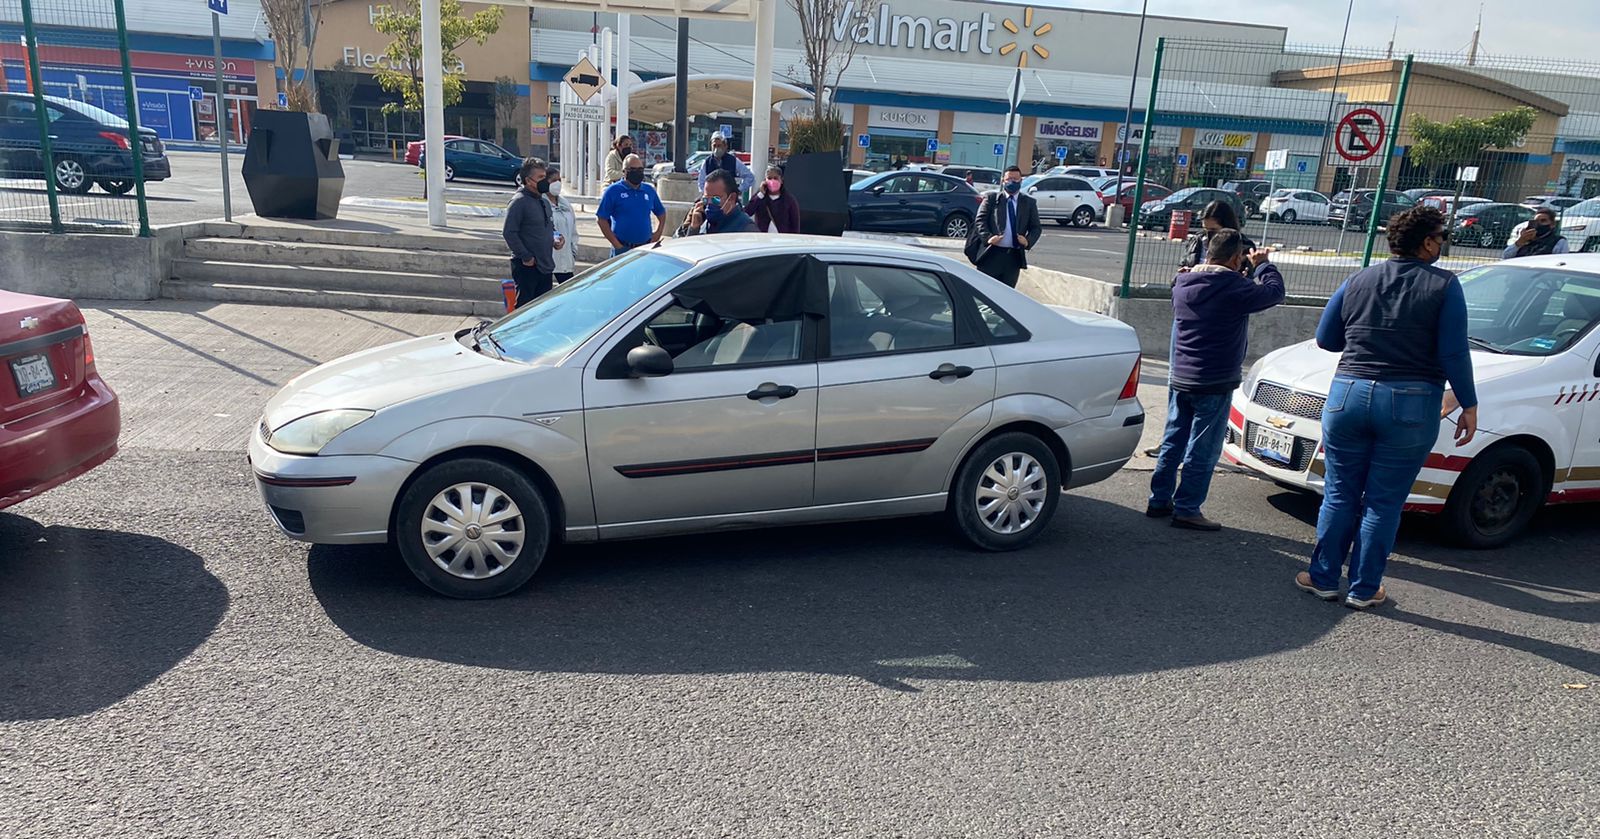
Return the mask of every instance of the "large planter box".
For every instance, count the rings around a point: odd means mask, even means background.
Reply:
[[[845,171],[842,153],[836,151],[793,155],[788,159],[784,169],[784,186],[795,198],[801,210],[801,233],[815,235],[841,236],[847,228],[849,219],[848,190],[850,174]]]
[[[344,174],[339,157],[339,144],[325,115],[261,109],[255,113],[242,168],[242,173],[255,213],[267,218],[336,219],[344,183]]]

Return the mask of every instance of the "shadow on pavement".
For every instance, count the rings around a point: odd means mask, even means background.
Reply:
[[[549,560],[529,588],[501,600],[464,602],[436,597],[420,586],[388,548],[314,547],[307,564],[311,586],[332,620],[359,643],[394,654],[511,670],[618,673],[713,673],[791,671],[855,675],[893,689],[913,690],[903,678],[1048,681],[1196,666],[1289,651],[1316,640],[1349,613],[1314,602],[1288,585],[1305,545],[1268,534],[1235,531],[1216,535],[1227,547],[1206,557],[1175,554],[1173,548],[1190,542],[1138,512],[1105,501],[1068,496],[1052,529],[1027,551],[991,555],[958,548],[940,520],[922,519],[739,533],[567,548]],[[1223,598],[1243,592],[1252,598],[1242,610]]]
[[[198,555],[158,538],[134,533],[42,526],[24,517],[0,512],[0,680],[0,720],[58,719],[94,712],[122,701],[171,669],[206,641],[225,614],[230,598],[224,585],[207,571]]]

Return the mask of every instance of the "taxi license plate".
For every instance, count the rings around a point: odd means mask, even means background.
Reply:
[[[1253,451],[1258,457],[1287,466],[1293,461],[1295,437],[1286,433],[1258,426],[1255,433]]]
[[[48,358],[43,355],[28,355],[11,360],[10,365],[19,396],[27,397],[55,388],[57,381]]]

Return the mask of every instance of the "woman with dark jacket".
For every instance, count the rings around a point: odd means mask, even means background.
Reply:
[[[796,200],[784,187],[782,169],[776,165],[768,165],[764,180],[746,205],[745,212],[752,217],[760,231],[793,234],[800,233],[800,209]]]
[[[1243,232],[1236,214],[1231,205],[1225,201],[1215,200],[1206,205],[1200,214],[1199,222],[1201,229],[1192,234],[1186,244],[1185,256],[1180,265],[1181,268],[1187,270],[1207,263],[1207,249],[1211,236],[1219,230],[1230,229]],[[1246,254],[1254,251],[1257,245],[1245,236],[1244,241]],[[1247,278],[1254,275],[1254,266],[1247,261],[1244,273]]]
[[[1325,463],[1325,488],[1309,570],[1296,575],[1296,586],[1324,600],[1338,600],[1341,572],[1348,561],[1349,586],[1343,604],[1360,610],[1386,601],[1382,580],[1404,506],[1422,468],[1441,435],[1441,421],[1460,408],[1453,432],[1457,447],[1470,443],[1477,429],[1477,404],[1468,339],[1467,310],[1463,290],[1455,274],[1435,266],[1449,233],[1444,214],[1432,207],[1413,207],[1389,220],[1387,235],[1393,258],[1355,273],[1332,295],[1315,334],[1321,349],[1342,354],[1321,417]],[[1444,399],[1448,382],[1453,398]]]

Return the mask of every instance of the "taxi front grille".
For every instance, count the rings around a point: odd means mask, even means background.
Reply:
[[[1272,411],[1313,420],[1320,422],[1326,397],[1306,392],[1292,390],[1283,386],[1267,382],[1260,382],[1256,386],[1252,399],[1254,403]]]

